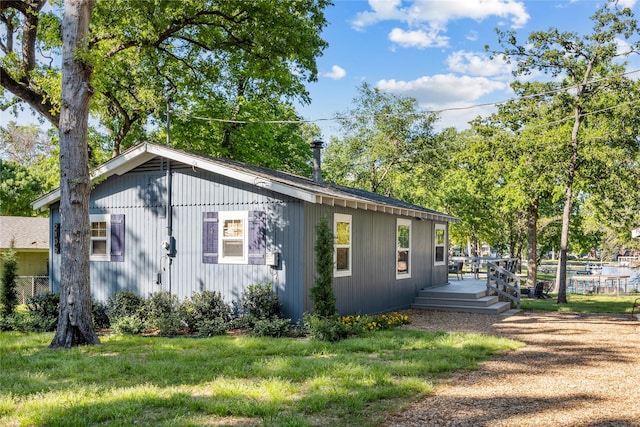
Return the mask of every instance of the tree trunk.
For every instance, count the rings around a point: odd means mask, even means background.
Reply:
[[[62,55],[62,98],[60,116],[60,179],[61,197],[60,201],[61,231],[60,309],[56,333],[49,347],[53,348],[68,347],[87,344],[101,344],[92,326],[89,263],[90,228],[89,213],[89,197],[91,187],[88,162],[87,136],[89,105],[93,92],[90,82],[92,70],[89,64],[83,62],[81,53],[87,48],[87,39],[91,14],[95,0],[65,0],[62,27],[63,50]]]
[[[556,279],[556,286],[558,294],[557,301],[558,304],[567,304],[566,290],[567,284],[566,280],[567,270],[567,256],[568,242],[569,226],[572,207],[573,191],[573,186],[577,165],[578,143],[578,134],[581,123],[583,120],[583,109],[578,105],[575,109],[575,119],[572,131],[571,156],[567,173],[567,179],[562,220],[562,226],[560,248],[560,255]]]
[[[535,289],[535,285],[537,280],[537,227],[539,202],[537,199],[528,206],[527,233],[527,276],[526,287],[533,289]]]

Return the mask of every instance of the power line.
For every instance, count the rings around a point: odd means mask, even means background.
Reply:
[[[509,102],[530,99],[573,90],[576,86],[569,86],[518,97],[510,98],[506,100],[475,104],[467,106],[454,107],[432,110],[425,110],[410,114],[396,114],[392,113],[384,114],[360,115],[343,116],[339,115],[329,118],[305,119],[279,120],[244,120],[216,118],[185,114],[188,117],[199,120],[222,123],[247,125],[252,124],[299,124],[314,123],[326,121],[332,121],[351,120],[367,118],[375,116],[380,117],[401,117],[418,116],[443,113],[457,111],[469,110],[483,107],[503,105]],[[640,72],[640,68],[625,72],[589,81],[589,85],[595,83]],[[585,114],[586,115],[594,114],[605,111],[612,108],[619,108],[617,106]],[[563,121],[573,116],[560,120]],[[618,106],[630,104],[625,103]]]

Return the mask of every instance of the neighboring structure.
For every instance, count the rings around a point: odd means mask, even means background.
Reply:
[[[91,284],[93,298],[105,300],[118,291],[132,291],[143,296],[163,290],[184,298],[195,292],[213,290],[221,292],[227,302],[237,300],[249,284],[272,283],[278,293],[286,316],[296,320],[313,307],[308,293],[315,279],[314,245],[316,224],[326,217],[336,234],[334,284],[337,306],[341,314],[384,312],[409,307],[419,289],[446,284],[448,280],[447,253],[448,223],[458,220],[451,216],[365,191],[323,183],[319,167],[319,144],[315,144],[315,180],[231,161],[212,158],[154,144],[142,143],[102,165],[92,174],[95,184],[90,198],[91,230]],[[35,201],[34,208],[50,209],[51,284],[54,291],[59,289],[60,255],[59,251],[60,191],[56,190]]]
[[[13,241],[13,246],[16,252],[17,257],[18,269],[17,274],[20,276],[48,276],[49,244],[49,218],[0,216],[0,254],[9,250]],[[2,267],[2,260],[0,256],[0,272]]]
[[[640,238],[640,227],[639,227],[635,229],[632,229],[632,238]]]

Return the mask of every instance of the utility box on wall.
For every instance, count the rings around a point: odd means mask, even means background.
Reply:
[[[266,255],[266,264],[272,267],[277,268],[279,265],[279,253],[277,252],[267,252]]]

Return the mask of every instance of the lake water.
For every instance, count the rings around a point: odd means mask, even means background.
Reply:
[[[629,291],[635,288],[636,289],[640,288],[640,268],[634,268],[626,266],[604,265],[601,270],[597,269],[592,270],[593,274],[608,275],[619,275],[630,276],[627,280],[627,290]],[[568,270],[568,279],[570,280],[572,276],[579,275],[584,275],[584,271],[576,271]]]

